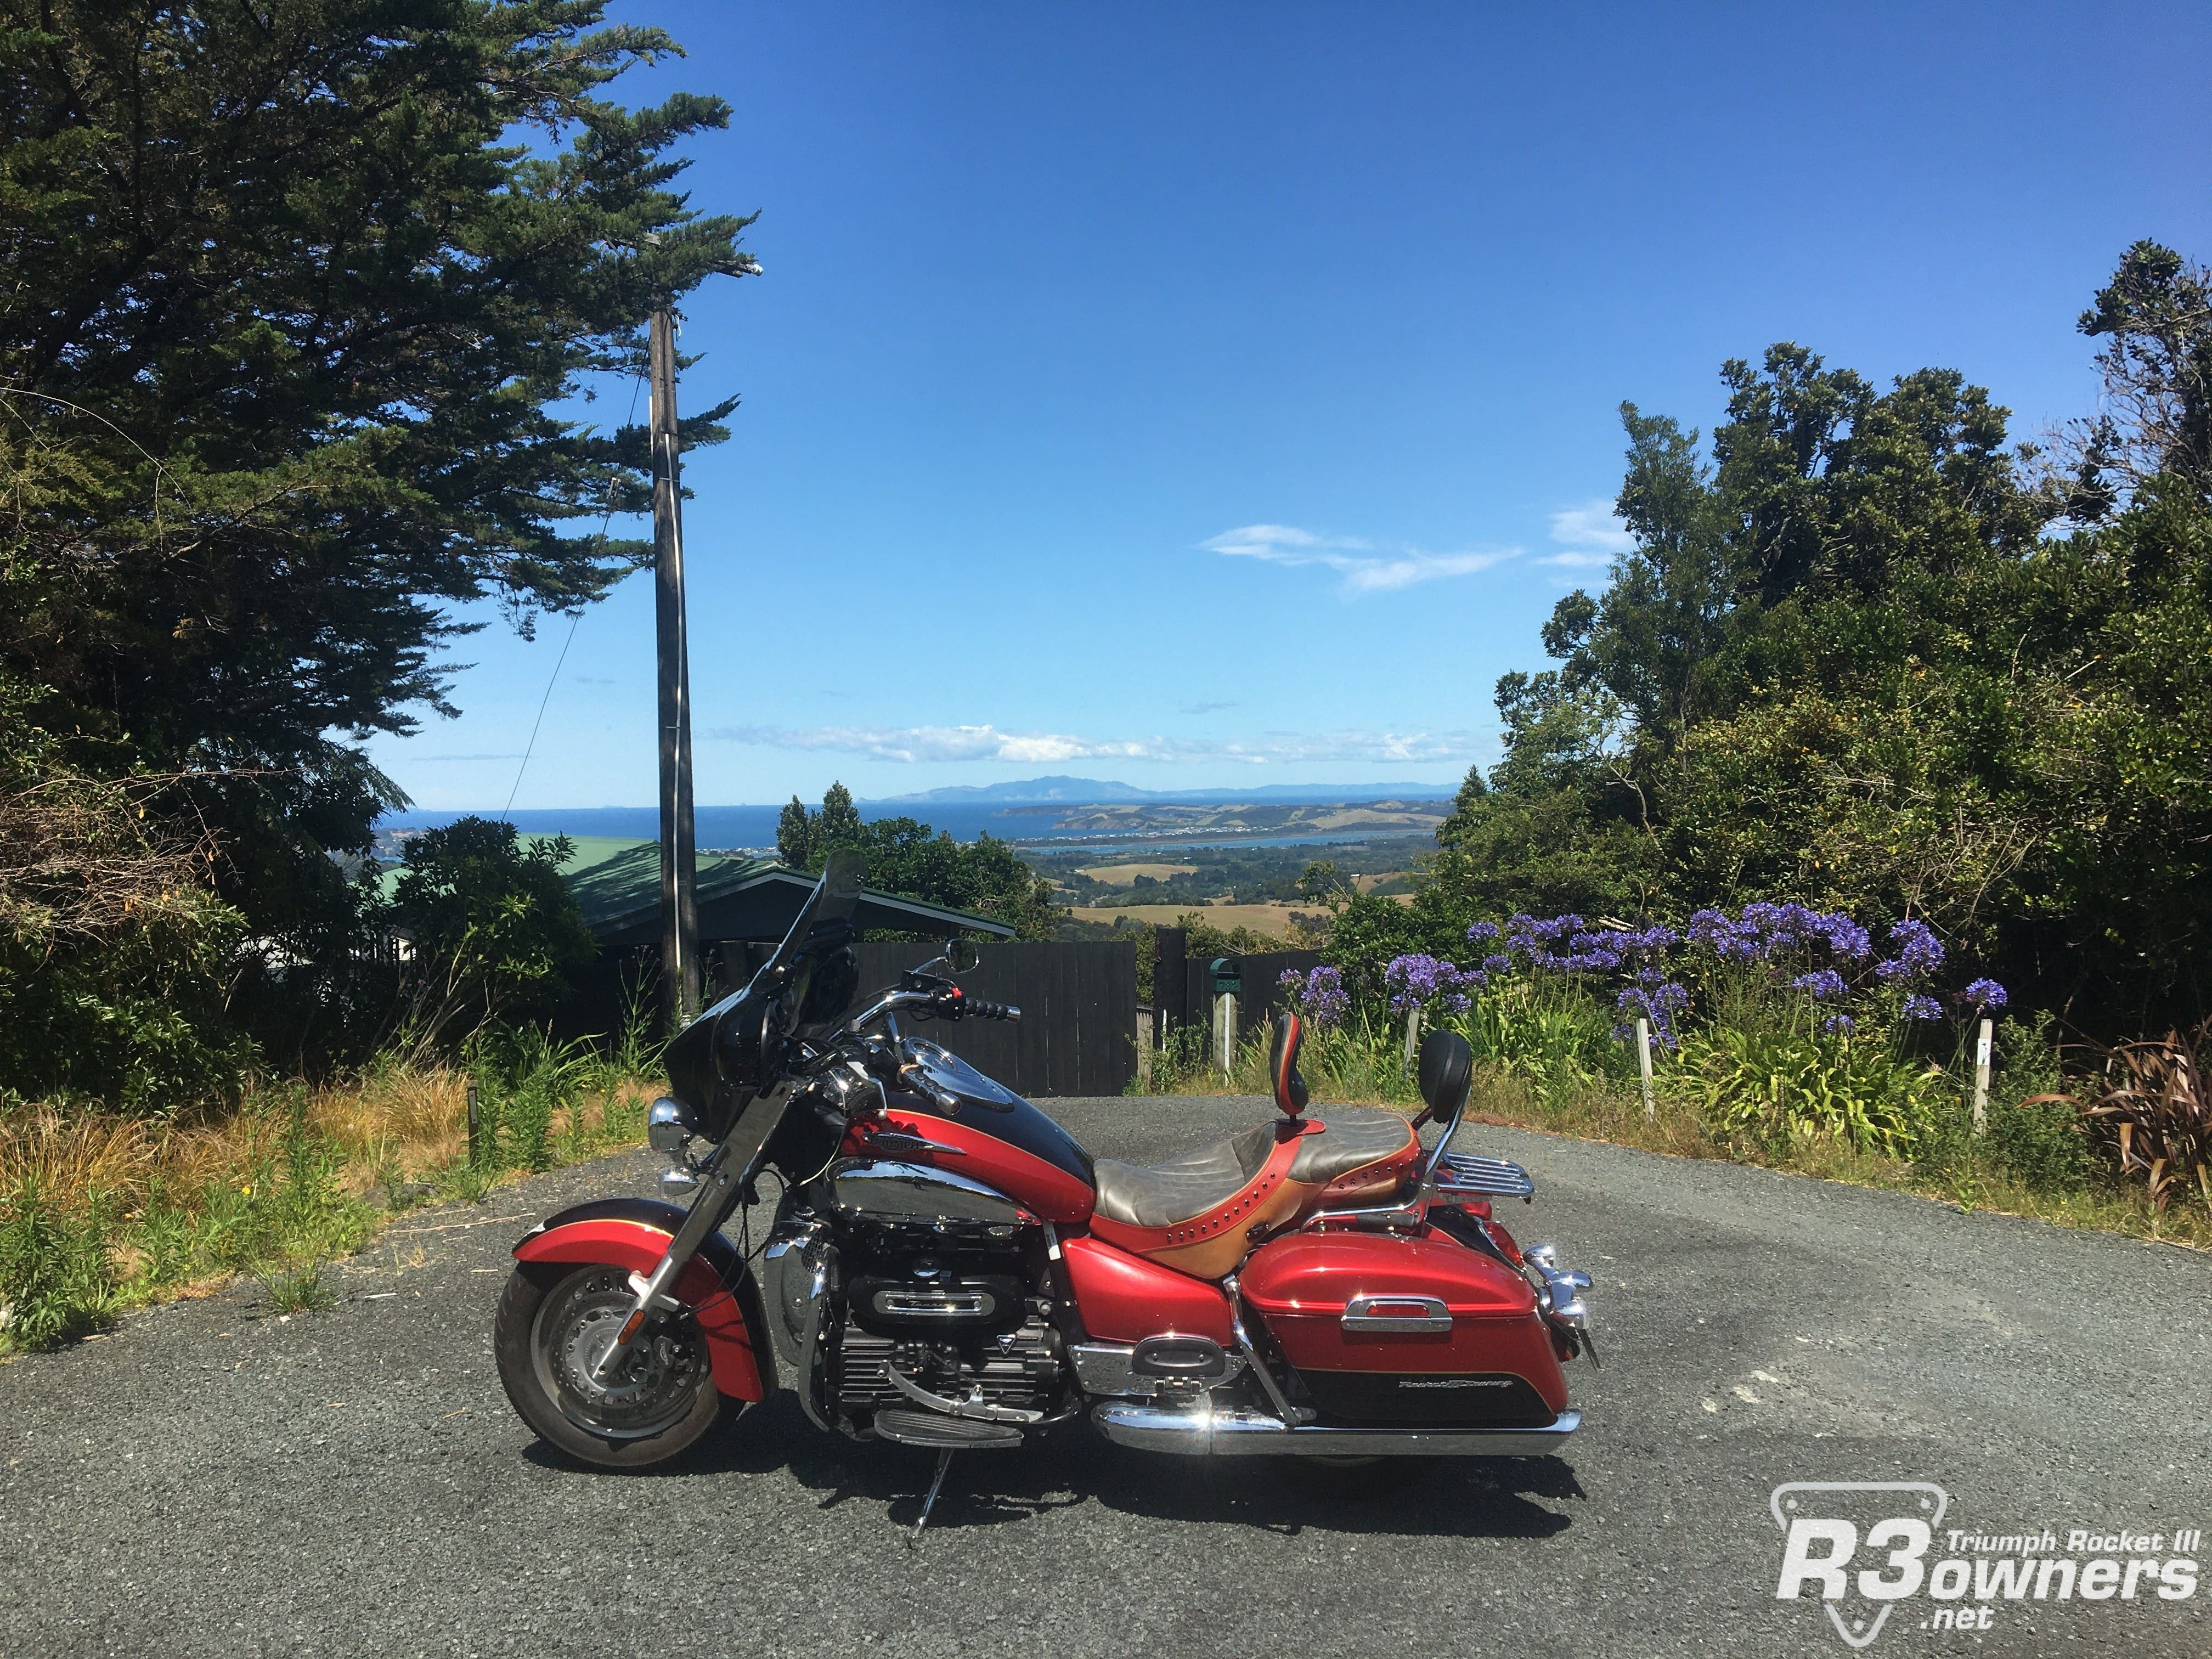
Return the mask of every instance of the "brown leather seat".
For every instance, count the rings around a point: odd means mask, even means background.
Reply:
[[[1267,1123],[1151,1167],[1096,1158],[1093,1231],[1102,1240],[1202,1278],[1218,1278],[1233,1269],[1250,1246],[1255,1230],[1279,1231],[1323,1201],[1348,1203],[1370,1202],[1395,1188],[1412,1170],[1419,1141],[1407,1118],[1388,1109],[1338,1106],[1320,1115]]]
[[[1418,1139],[1408,1120],[1392,1111],[1349,1107],[1333,1109],[1326,1119],[1305,1114],[1308,1091],[1296,1067],[1303,1024],[1294,1012],[1278,1014],[1269,1069],[1280,1118],[1152,1167],[1095,1159],[1092,1230],[1100,1239],[1198,1277],[1216,1279],[1233,1270],[1257,1239],[1296,1224],[1298,1216],[1323,1200],[1355,1206],[1388,1195],[1411,1173],[1418,1156]]]
[[[1200,1215],[1231,1199],[1260,1176],[1282,1137],[1274,1123],[1263,1123],[1231,1139],[1206,1146],[1152,1166],[1138,1166],[1108,1158],[1094,1159],[1095,1214],[1137,1227],[1170,1227]]]

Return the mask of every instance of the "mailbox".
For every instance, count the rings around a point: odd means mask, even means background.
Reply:
[[[1213,994],[1241,994],[1241,973],[1235,957],[1223,957],[1213,958],[1208,966],[1212,979]]]

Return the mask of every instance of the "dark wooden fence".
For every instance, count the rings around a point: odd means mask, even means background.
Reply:
[[[1119,1095],[1136,1074],[1137,1008],[1134,944],[1110,942],[983,943],[978,966],[957,977],[969,996],[1022,1007],[1018,1024],[975,1020],[913,1026],[1015,1091],[1030,1097]],[[626,996],[648,1011],[657,1010],[658,953],[641,950],[607,953],[596,962],[554,1023],[562,1037],[605,1038],[619,1028]],[[939,952],[936,945],[864,942],[855,946],[862,996],[866,1000]],[[715,946],[709,957],[710,999],[743,984],[775,947],[730,940]]]
[[[981,945],[979,966],[958,976],[963,989],[972,997],[1021,1006],[1019,1023],[974,1020],[908,1027],[939,1042],[1018,1093],[1030,1097],[1120,1095],[1136,1074],[1135,945],[1113,942],[1012,942]],[[864,994],[895,983],[901,970],[920,965],[938,952],[933,945],[862,944],[856,947]]]
[[[1159,952],[1155,964],[1154,1005],[1161,1012],[1162,1042],[1176,1026],[1188,1024],[1210,1032],[1215,1013],[1210,959],[1188,954],[1187,934],[1181,929],[1160,928],[1154,933]],[[1237,1023],[1240,1033],[1249,1034],[1263,1027],[1285,999],[1279,976],[1286,970],[1309,971],[1322,961],[1318,951],[1285,951],[1231,956],[1239,975]]]

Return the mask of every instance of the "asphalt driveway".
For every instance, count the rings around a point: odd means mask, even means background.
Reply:
[[[1473,1126],[1462,1145],[1519,1159],[1537,1176],[1537,1200],[1504,1218],[1587,1270],[1604,1370],[1569,1367],[1587,1425],[1564,1457],[1357,1474],[1130,1453],[1081,1428],[1027,1451],[963,1455],[919,1549],[903,1541],[932,1468],[927,1454],[818,1435],[787,1397],[751,1413],[672,1470],[629,1476],[578,1471],[538,1444],[507,1408],[490,1364],[489,1328],[512,1242],[537,1216],[582,1197],[650,1190],[658,1162],[641,1152],[545,1176],[471,1206],[411,1214],[336,1275],[345,1300],[329,1313],[278,1318],[252,1287],[132,1316],[108,1337],[0,1368],[0,1650],[9,1654],[817,1655],[1249,1656],[1261,1653],[1614,1655],[1849,1653],[1819,1601],[1775,1599],[1783,1540],[1769,1498],[1786,1481],[1927,1482],[1942,1489],[1951,1529],[2161,1534],[2212,1526],[2212,1258],[1799,1178]],[[1870,1653],[2212,1654],[2212,1578],[2185,1600],[2154,1595],[2156,1571],[2129,1598],[1998,1601],[1989,1630],[1924,1629],[1951,1602],[1899,1601]],[[1214,1098],[1047,1102],[1095,1152],[1143,1160],[1250,1123],[1266,1105]]]

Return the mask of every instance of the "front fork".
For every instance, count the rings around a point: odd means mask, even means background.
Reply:
[[[604,1384],[619,1371],[649,1314],[656,1309],[674,1312],[679,1305],[669,1291],[690,1261],[738,1206],[742,1192],[741,1172],[726,1145],[709,1164],[698,1195],[667,1249],[649,1274],[629,1276],[635,1303],[614,1340],[593,1367],[592,1381]]]

